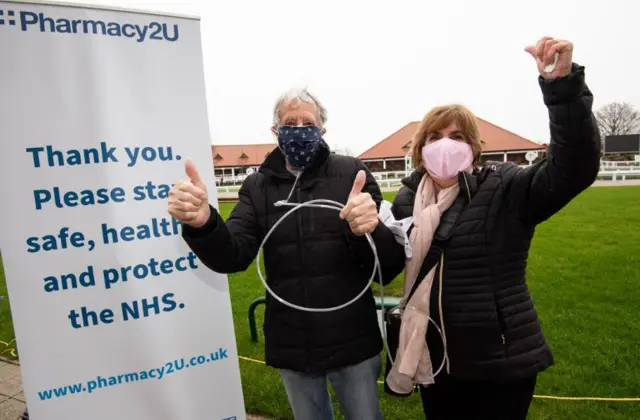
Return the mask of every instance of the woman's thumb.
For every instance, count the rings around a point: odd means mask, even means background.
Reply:
[[[536,46],[527,46],[526,48],[525,46],[525,51],[528,53],[533,57],[537,59],[537,50]]]

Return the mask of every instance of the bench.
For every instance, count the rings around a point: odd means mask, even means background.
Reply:
[[[258,335],[255,317],[255,311],[258,306],[266,303],[266,298],[263,296],[257,298],[250,304],[248,313],[249,321],[249,326],[251,335],[251,339],[254,343],[258,341]],[[387,297],[385,295],[384,300],[384,309],[387,310],[394,308],[400,304],[400,298],[391,296]],[[374,297],[376,305],[376,310],[382,310],[383,306],[380,297]]]

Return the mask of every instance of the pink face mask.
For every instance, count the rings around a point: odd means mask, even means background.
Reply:
[[[443,138],[434,142],[426,144],[422,149],[423,164],[430,175],[435,178],[442,180],[450,180],[457,176],[459,172],[467,170],[471,165],[473,161],[473,154],[470,145],[464,142],[455,140],[448,138]]]

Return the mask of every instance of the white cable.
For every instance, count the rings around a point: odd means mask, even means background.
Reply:
[[[379,278],[380,290],[381,309],[380,317],[384,346],[392,366],[395,365],[388,344],[386,332],[384,297],[383,277],[376,247],[374,242],[369,232],[365,235],[374,255],[374,266],[372,274],[369,280],[361,292],[352,299],[340,305],[326,308],[311,308],[297,305],[287,301],[275,293],[268,285],[262,273],[260,266],[260,253],[269,238],[276,228],[290,215],[301,208],[308,207],[329,209],[340,211],[344,208],[343,204],[336,201],[324,199],[317,199],[302,203],[290,203],[287,199],[274,203],[275,207],[290,206],[293,208],[285,213],[271,228],[265,236],[258,250],[256,261],[258,276],[267,291],[279,302],[291,308],[303,311],[317,313],[338,311],[354,303],[368,291],[377,273]],[[435,378],[443,369],[447,360],[446,349],[443,350],[443,359],[439,367],[430,379]],[[429,321],[434,325],[444,343],[443,335],[441,330],[435,321],[429,316]]]
[[[309,308],[297,305],[289,302],[279,296],[268,286],[260,268],[260,251],[263,247],[273,232],[289,215],[303,207],[309,207],[331,209],[341,211],[344,206],[340,203],[335,201],[323,199],[314,200],[299,204],[290,203],[285,201],[279,201],[274,204],[276,206],[293,206],[293,208],[286,213],[279,219],[265,236],[259,249],[257,257],[258,275],[260,279],[269,293],[280,302],[292,308],[303,311],[312,312],[333,312],[344,308],[352,304],[365,294],[370,287],[374,279],[377,271],[381,281],[382,276],[377,255],[377,250],[371,236],[367,232],[366,237],[373,251],[375,263],[372,274],[368,282],[360,293],[351,300],[340,305],[326,308]],[[383,291],[380,298],[383,300]]]

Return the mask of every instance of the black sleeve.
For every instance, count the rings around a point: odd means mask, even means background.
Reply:
[[[405,255],[403,246],[397,242],[393,234],[381,221],[371,235],[375,245],[381,267],[383,281],[383,285],[389,284],[404,269]],[[365,270],[372,270],[375,262],[371,247],[365,236],[358,236],[353,234],[347,222],[345,222],[347,240],[350,247],[358,259]],[[366,165],[359,160],[356,160],[356,170],[352,177],[355,181],[356,174],[361,170],[366,171],[366,182],[362,192],[369,193],[375,202],[379,211],[383,197],[378,184]],[[375,281],[379,283],[379,279],[376,274]]]
[[[539,79],[544,102],[548,109],[551,140],[546,159],[526,169],[522,169],[514,165],[506,166],[502,173],[510,207],[516,211],[521,221],[527,225],[534,226],[548,219],[594,182],[599,171],[601,144],[600,135],[592,110],[593,96],[585,82],[584,67],[573,64],[571,74],[565,77],[551,80]]]
[[[250,265],[256,256],[262,239],[251,197],[251,190],[255,185],[256,180],[255,175],[250,175],[244,182],[239,192],[239,201],[225,223],[215,208],[211,207],[211,216],[208,222],[201,228],[196,228],[183,224],[182,236],[188,245],[205,266],[218,273],[233,273],[246,270]]]

